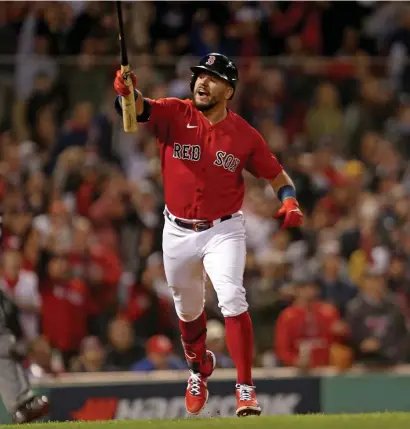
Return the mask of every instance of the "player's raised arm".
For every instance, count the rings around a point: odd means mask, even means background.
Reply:
[[[134,89],[135,106],[137,123],[144,123],[155,137],[161,142],[165,144],[171,143],[167,140],[170,136],[169,127],[175,125],[175,119],[185,110],[186,106],[182,100],[170,97],[161,98],[154,100],[143,96],[140,91]],[[121,71],[117,71],[114,83],[114,88],[117,93],[117,97],[115,101],[115,107],[117,112],[121,117],[123,114],[121,102],[123,96],[129,94],[130,90],[124,82]],[[135,74],[131,72],[130,74],[134,87],[138,84]]]

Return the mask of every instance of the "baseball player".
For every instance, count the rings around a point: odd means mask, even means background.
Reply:
[[[31,386],[21,362],[25,356],[25,351],[19,345],[17,341],[17,336],[20,332],[18,317],[18,310],[15,304],[8,298],[4,292],[0,290],[0,395],[7,410],[11,416],[13,423],[27,423],[38,419],[46,415],[49,407],[48,398],[44,396],[35,396],[32,390]]]
[[[3,290],[0,290],[0,396],[5,407],[12,419],[13,423],[19,424],[32,422],[48,414],[49,404],[47,396],[38,396],[34,394],[22,364],[26,354],[26,350],[18,340],[22,338],[23,333],[20,325],[19,314],[19,309],[15,303],[11,300]],[[0,249],[1,249],[3,234],[3,216],[0,214]]]
[[[258,403],[252,378],[253,346],[253,331],[243,282],[246,254],[245,222],[241,209],[244,197],[244,181],[242,175],[244,169],[254,175],[268,180],[282,205],[275,217],[283,219],[282,228],[301,226],[303,216],[298,205],[294,184],[270,150],[261,135],[242,118],[227,108],[227,103],[234,95],[238,77],[237,66],[225,56],[217,53],[210,53],[201,59],[199,65],[192,67],[191,89],[193,94],[192,100],[169,98],[154,100],[146,98],[138,90],[134,91],[138,123],[145,124],[156,137],[160,148],[165,200],[163,242],[164,265],[168,284],[172,292],[179,323],[185,356],[190,369],[185,402],[188,413],[197,415],[205,408],[208,397],[207,381],[215,368],[215,355],[206,349],[206,317],[204,311],[204,281],[202,267],[212,283],[225,321],[227,346],[237,369],[236,391],[238,416],[259,415],[262,410]],[[130,94],[119,70],[113,85],[118,95],[114,105],[121,115],[121,97]],[[131,75],[135,88],[137,83],[135,75]]]

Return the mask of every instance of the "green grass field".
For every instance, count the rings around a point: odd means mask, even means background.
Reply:
[[[69,429],[151,429],[155,428],[164,429],[246,429],[250,428],[265,429],[367,429],[403,429],[410,428],[410,413],[376,413],[378,414],[332,415],[309,415],[241,418],[207,419],[163,420],[151,421],[147,420],[131,421],[132,420],[93,422],[38,423],[30,425],[30,429]],[[16,426],[15,429],[24,429],[24,425]],[[13,428],[15,425],[8,425],[7,428]]]

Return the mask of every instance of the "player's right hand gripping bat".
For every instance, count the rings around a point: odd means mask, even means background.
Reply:
[[[121,97],[121,103],[123,114],[123,125],[125,132],[135,132],[137,128],[136,113],[133,83],[130,74],[131,70],[128,59],[125,39],[121,5],[121,1],[117,1],[116,3],[119,27],[119,34],[121,58],[121,72],[125,83],[130,91],[129,95]]]

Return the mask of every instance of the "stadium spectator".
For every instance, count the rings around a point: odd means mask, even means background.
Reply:
[[[50,342],[51,346],[59,349],[62,353],[66,368],[71,358],[76,355],[81,343],[87,332],[87,325],[90,305],[89,292],[86,283],[80,279],[73,278],[69,268],[69,261],[65,255],[51,255],[47,252],[43,251],[39,263],[42,265],[41,269],[44,273],[40,281],[40,289],[42,297],[42,331],[44,335]]]
[[[134,335],[131,323],[125,319],[121,318],[113,319],[108,328],[108,335],[109,345],[107,350],[106,365],[107,370],[112,371],[128,371],[135,362],[135,361],[143,358],[145,353],[142,345],[138,344]]]
[[[28,53],[19,52],[16,74],[16,88],[18,88],[16,96],[18,100],[27,100],[31,93],[34,87],[35,78],[40,74],[47,75],[50,79],[55,80],[58,74],[58,68],[56,59],[50,56],[50,46],[47,38],[39,34],[34,37],[33,44],[33,51],[29,56]]]
[[[87,253],[82,257],[85,257],[85,277],[89,289],[90,297],[90,316],[92,320],[89,322],[94,324],[94,332],[104,339],[104,337],[109,321],[116,313],[115,309],[117,302],[118,287],[120,280],[122,270],[121,263],[117,254],[109,247],[103,245],[97,241],[89,243]]]
[[[284,366],[294,366],[303,370],[328,365],[330,357],[330,349],[332,344],[343,340],[348,333],[348,326],[341,320],[337,309],[331,304],[318,300],[319,292],[317,285],[307,278],[295,282],[296,296],[294,304],[282,312],[277,321],[275,329],[275,353]]]
[[[63,361],[62,363],[61,357],[58,352],[52,349],[48,341],[44,337],[40,336],[30,344],[28,352],[28,372],[30,377],[41,378],[48,376],[54,377],[63,372],[64,372]]]
[[[360,148],[360,143],[363,136],[370,131],[376,132],[382,132],[386,120],[391,113],[394,101],[391,92],[383,86],[382,82],[374,76],[367,76],[367,78],[361,80],[360,90],[357,99],[347,107],[345,114],[345,129],[349,156],[357,156],[360,154],[356,151]]]
[[[410,75],[410,70],[409,66],[406,62],[406,58],[410,52],[410,10],[407,5],[402,8],[400,17],[399,18],[399,27],[392,35],[390,42],[389,62],[392,84],[395,89],[407,94],[409,93],[410,89],[408,82]]]
[[[394,297],[389,294],[383,274],[376,268],[369,267],[365,273],[360,295],[349,304],[346,319],[351,327],[351,341],[356,353],[356,359],[367,364],[380,365],[392,365],[408,361],[409,355],[409,333],[401,310]]]
[[[316,281],[319,287],[321,299],[326,302],[331,303],[337,308],[342,317],[345,315],[346,307],[351,299],[355,297],[357,291],[355,285],[353,285],[348,276],[347,268],[344,264],[340,254],[339,243],[337,242],[330,242],[321,252],[319,256],[320,264],[319,275]]]
[[[79,356],[74,358],[71,360],[70,371],[73,372],[99,372],[104,371],[106,367],[105,360],[105,352],[103,347],[101,343],[97,337],[89,336],[83,339],[81,343]]]
[[[209,319],[207,323],[207,349],[213,352],[216,356],[217,368],[235,368],[232,360],[229,356],[227,352],[225,341],[225,329],[223,325],[219,320],[213,319]]]
[[[132,371],[145,371],[162,370],[173,369],[177,370],[186,368],[186,363],[181,358],[177,357],[173,354],[173,347],[171,341],[166,336],[160,335],[156,335],[148,339],[145,346],[146,352],[146,357],[134,364],[131,368]]]
[[[133,325],[136,337],[140,339],[147,339],[152,336],[160,334],[164,334],[173,337],[174,329],[175,324],[171,315],[171,311],[170,302],[159,295],[154,288],[154,274],[152,268],[146,268],[142,275],[141,283],[135,282],[130,289],[125,309],[124,310],[124,315]]]
[[[52,148],[49,163],[47,166],[47,173],[52,174],[60,154],[62,154],[67,148],[78,147],[85,148],[91,136],[89,135],[91,122],[93,115],[93,109],[92,104],[88,101],[82,101],[75,105],[72,111],[72,116],[70,120],[66,122],[62,131]]]
[[[340,102],[337,88],[330,84],[324,83],[316,88],[315,99],[313,106],[308,111],[306,117],[306,133],[312,147],[317,147],[324,138],[332,138],[337,142],[343,141],[343,115],[340,106]]]
[[[72,109],[77,105],[84,102],[90,103],[93,110],[97,111],[101,106],[107,85],[108,75],[106,69],[102,67],[98,64],[97,49],[97,39],[89,37],[82,42],[82,50],[80,54],[77,58],[78,63],[73,67],[66,70],[70,77],[68,81],[69,106]]]
[[[193,26],[193,34],[191,34],[191,48],[193,56],[201,57],[205,55],[209,52],[220,52],[225,51],[224,47],[221,40],[220,30],[217,25],[211,22],[204,22],[199,26]]]

